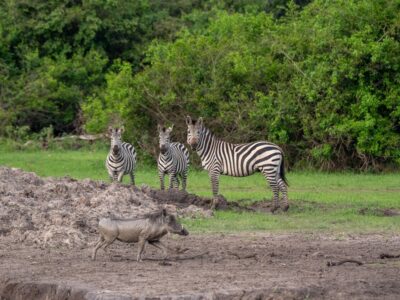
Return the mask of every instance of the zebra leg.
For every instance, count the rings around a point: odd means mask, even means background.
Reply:
[[[274,213],[278,208],[279,210],[279,188],[278,183],[276,179],[276,172],[275,170],[272,172],[265,169],[261,170],[261,171],[266,179],[268,181],[273,193],[273,207],[271,208],[271,212]]]
[[[213,197],[212,206],[211,204],[211,209],[215,209],[217,207],[219,200],[218,196],[219,184],[219,176],[220,174],[218,170],[214,170],[209,172],[209,176],[211,181]]]
[[[178,173],[175,177],[175,183],[174,188],[178,189],[179,190],[180,181],[179,180],[179,176]]]
[[[289,208],[288,198],[287,193],[287,187],[286,183],[281,179],[283,178],[279,178],[277,182],[278,182],[278,186],[280,191],[282,194],[282,199],[283,205],[282,209],[283,211],[287,211]]]
[[[109,178],[111,183],[114,181],[114,172],[112,171],[108,171]]]
[[[121,183],[122,181],[122,177],[123,179],[124,172],[121,172],[118,174],[117,181]]]
[[[135,186],[135,180],[134,171],[132,170],[130,174],[131,184]]]
[[[114,172],[112,176],[112,182],[114,182],[118,180],[118,173]]]
[[[177,174],[173,171],[170,172],[169,183],[169,189],[173,189],[174,187],[174,183],[176,179]]]
[[[186,191],[187,178],[187,174],[185,171],[184,174],[183,172],[181,176],[182,178],[182,190],[185,191]]]
[[[159,171],[160,187],[161,190],[164,190],[165,188],[164,182],[164,178],[165,174],[164,171]]]

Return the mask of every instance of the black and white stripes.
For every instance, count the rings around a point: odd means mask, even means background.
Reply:
[[[158,159],[158,169],[160,182],[160,186],[163,191],[164,187],[164,176],[169,173],[170,179],[169,184],[169,188],[179,188],[179,176],[182,180],[182,189],[186,190],[187,175],[188,171],[189,163],[189,154],[186,148],[183,144],[177,142],[173,143],[170,142],[170,136],[173,127],[166,128],[159,125],[158,127],[159,137],[160,153]]]
[[[279,208],[279,192],[282,192],[283,204],[282,209],[286,211],[289,207],[287,193],[287,184],[284,171],[284,159],[282,149],[275,144],[264,141],[242,144],[233,144],[217,139],[203,124],[202,117],[197,121],[192,121],[189,115],[186,120],[188,127],[187,143],[193,147],[200,157],[203,168],[208,170],[212,185],[212,190],[215,201],[217,200],[219,181],[219,175],[221,174],[238,177],[251,175],[255,172],[260,171],[265,177],[271,186],[274,196],[274,205],[272,212]]]
[[[136,152],[134,148],[131,144],[127,143],[121,141],[121,136],[124,128],[117,129],[109,128],[109,132],[111,139],[111,147],[106,160],[105,164],[111,181],[116,181],[121,182],[124,175],[129,174],[131,179],[131,183],[135,186],[135,181],[134,174],[136,163]]]
[[[282,194],[282,210],[286,211],[289,207],[287,192],[287,183],[285,175],[283,151],[280,147],[267,141],[263,141],[241,144],[234,144],[223,141],[215,137],[203,124],[203,120],[193,121],[188,115],[186,122],[188,127],[187,142],[198,154],[203,168],[208,171],[212,186],[214,208],[218,201],[219,179],[220,174],[238,177],[248,176],[256,172],[261,172],[264,176],[272,189],[274,203],[272,211],[278,210],[279,206],[279,194]],[[189,153],[183,144],[176,142],[171,143],[170,138],[173,127],[166,128],[158,125],[160,153],[157,160],[160,189],[164,189],[164,175],[170,175],[169,188],[179,188],[180,182],[179,177],[182,181],[182,189],[186,191],[189,162]],[[111,148],[106,161],[106,166],[111,180],[121,182],[124,174],[130,174],[132,184],[135,184],[134,174],[136,162],[136,152],[132,145],[121,141],[121,136],[123,129],[110,129],[109,132],[111,136]]]

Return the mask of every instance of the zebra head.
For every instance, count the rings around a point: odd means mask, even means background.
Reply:
[[[173,124],[171,127],[167,128],[160,125],[158,125],[159,136],[159,140],[160,150],[161,154],[164,154],[168,151],[170,143],[170,135],[173,129]]]
[[[192,120],[190,116],[187,116],[186,121],[188,127],[187,142],[191,147],[192,149],[196,149],[199,142],[201,138],[201,134],[203,126],[203,120],[201,116],[196,122],[196,120]]]
[[[111,140],[111,150],[114,156],[115,155],[119,155],[121,147],[122,142],[121,139],[122,134],[124,130],[124,128],[123,127],[119,128],[115,128],[109,127],[108,132],[110,136]]]

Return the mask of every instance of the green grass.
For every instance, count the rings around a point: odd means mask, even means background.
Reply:
[[[222,232],[274,230],[275,231],[297,231],[368,232],[378,232],[385,233],[400,232],[400,217],[384,217],[379,214],[379,210],[390,208],[400,210],[400,173],[395,173],[378,175],[372,174],[302,172],[292,172],[287,175],[290,184],[289,193],[291,208],[288,213],[274,215],[259,213],[242,213],[230,211],[217,211],[214,218],[208,219],[182,220],[192,231],[205,232],[215,231]],[[89,178],[108,181],[108,177],[104,165],[106,151],[39,151],[35,152],[21,151],[0,151],[0,165],[16,167],[35,172],[41,176],[54,176],[58,177],[69,176],[80,179]],[[220,192],[229,200],[234,200],[249,203],[271,198],[272,194],[266,185],[264,178],[259,173],[249,177],[239,178],[221,176],[220,185]],[[206,172],[191,170],[188,181],[188,191],[203,196],[211,196],[210,183]],[[159,184],[156,168],[142,165],[139,163],[136,174],[136,185],[146,184],[158,188]],[[367,209],[364,215],[359,213],[360,209]],[[129,183],[129,176],[125,176],[124,182]]]

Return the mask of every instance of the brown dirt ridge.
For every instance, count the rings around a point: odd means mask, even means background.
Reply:
[[[16,241],[28,244],[34,243],[42,247],[49,247],[67,246],[72,248],[77,247],[87,247],[89,236],[97,231],[98,218],[112,216],[121,218],[138,217],[165,208],[170,212],[182,217],[212,217],[212,211],[204,205],[200,206],[195,204],[206,202],[202,198],[183,192],[179,192],[193,202],[162,201],[152,196],[155,192],[145,185],[139,188],[128,185],[106,183],[89,179],[77,180],[68,177],[60,178],[40,178],[36,174],[13,168],[0,167],[0,235],[13,237]],[[173,199],[175,193],[166,191],[164,199]]]
[[[165,237],[164,242],[171,248],[179,250],[162,261],[160,250],[146,246],[143,263],[136,262],[136,246],[117,242],[111,245],[107,251],[99,251],[97,262],[90,261],[91,248],[96,238],[97,218],[108,215],[128,217],[144,214],[165,207],[181,216],[189,217],[213,215],[207,207],[208,200],[197,198],[193,195],[163,196],[162,192],[152,190],[147,187],[138,188],[89,180],[78,181],[70,178],[41,178],[32,173],[24,172],[20,170],[0,167],[0,299],[94,299],[99,300],[122,299],[400,299],[400,259],[397,255],[380,257],[382,253],[400,254],[400,236],[384,234],[362,234],[284,233],[252,232],[236,234],[192,234],[186,237],[172,235]]]

